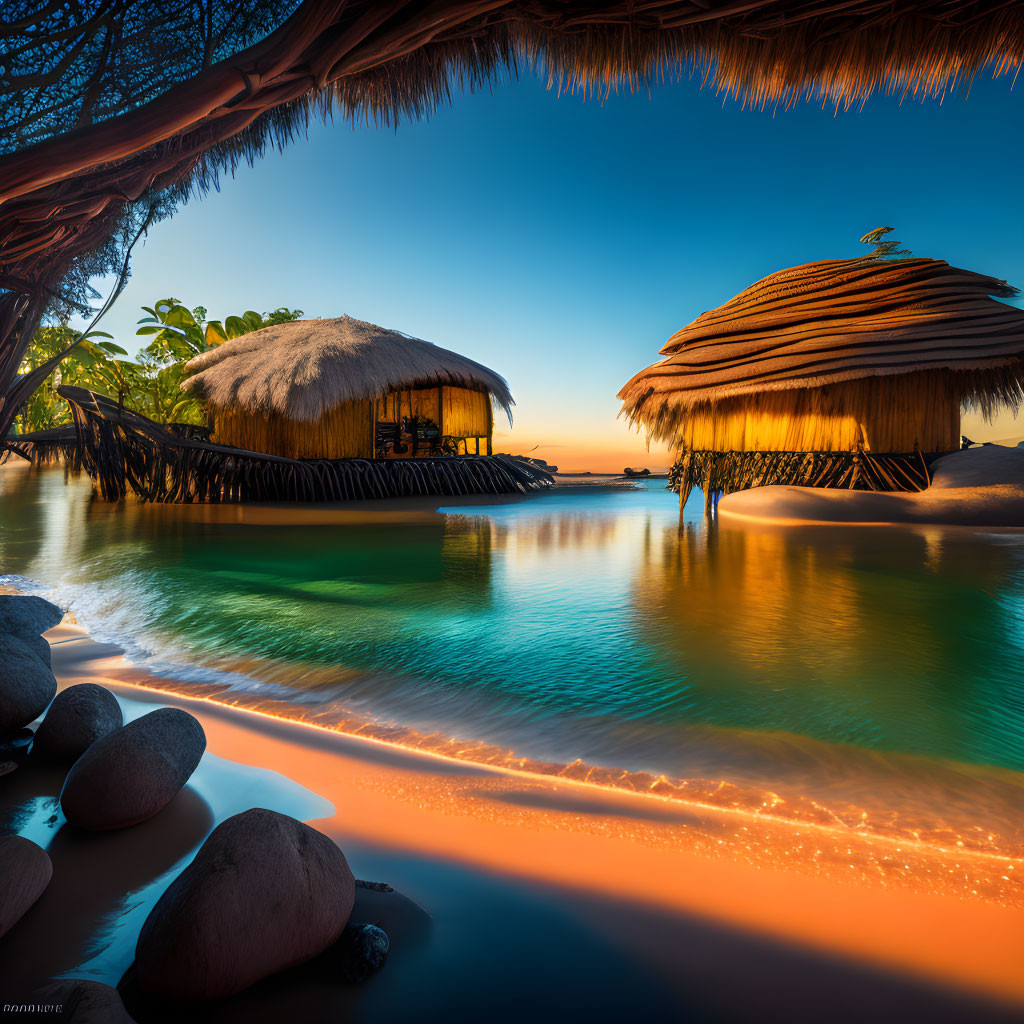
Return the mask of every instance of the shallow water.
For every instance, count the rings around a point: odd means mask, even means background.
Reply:
[[[632,490],[575,489],[502,504],[450,508],[438,515],[413,510],[331,524],[329,513],[238,516],[238,510],[106,504],[92,500],[87,479],[65,482],[61,471],[0,473],[0,563],[9,583],[52,595],[97,637],[121,643],[135,661],[162,675],[220,688],[227,699],[283,701],[304,716],[330,722],[337,713],[402,727],[401,738],[430,733],[500,746],[557,767],[573,761],[684,781],[693,797],[767,803],[799,800],[842,820],[1009,852],[1021,850],[1024,755],[1024,533],[914,528],[766,528],[704,524],[697,495],[680,526],[676,499],[656,480]]]

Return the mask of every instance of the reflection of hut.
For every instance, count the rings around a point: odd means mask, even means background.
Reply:
[[[417,339],[345,316],[337,319],[294,321],[268,327],[227,342],[190,360],[186,368],[194,373],[182,386],[207,402],[213,427],[212,441],[232,447],[297,459],[386,458],[491,452],[493,429],[492,402],[508,414],[512,401],[506,382],[492,371],[466,357]]]
[[[916,490],[928,485],[928,454],[958,449],[961,405],[975,405],[988,416],[1003,403],[1020,403],[1024,376],[1024,312],[989,297],[1016,294],[1004,281],[953,268],[941,260],[860,258],[810,263],[770,275],[676,333],[661,350],[664,358],[636,375],[619,394],[629,421],[646,426],[652,438],[677,443],[680,455],[672,473],[683,499],[694,484],[703,488],[709,509],[722,493],[764,484],[797,484],[879,490]]]

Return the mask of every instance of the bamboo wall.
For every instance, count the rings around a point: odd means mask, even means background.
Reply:
[[[263,453],[299,459],[335,459],[357,457],[372,457],[374,442],[373,437],[372,404],[370,400],[360,400],[336,406],[315,422],[302,422],[274,413],[257,416],[235,408],[214,410],[214,424],[210,439],[216,443]]]
[[[488,393],[461,388],[448,387],[443,389],[444,396],[443,429],[446,435],[470,437],[487,437],[490,433],[491,401]]]
[[[431,420],[435,423],[439,423],[439,387],[424,389],[407,389],[400,392],[392,392],[377,399],[375,403],[376,414],[378,422],[395,422],[404,417],[417,417]]]
[[[679,445],[693,451],[849,451],[860,446],[875,452],[949,451],[959,448],[960,402],[945,374],[922,374],[872,378],[807,389],[787,389],[728,399],[684,416],[680,425]]]
[[[470,443],[460,445],[461,454],[488,454],[492,423],[491,402],[489,393],[449,386],[392,392],[375,400],[352,401],[336,407],[314,422],[300,422],[275,413],[257,416],[237,409],[213,409],[212,442],[257,452],[299,459],[373,458],[375,453],[376,422],[396,422],[405,417],[428,419],[439,425],[443,435],[471,438]]]

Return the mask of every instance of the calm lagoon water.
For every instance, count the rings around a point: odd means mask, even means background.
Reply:
[[[53,596],[99,638],[117,641],[152,671],[326,709],[337,707],[374,720],[510,747],[522,756],[729,783],[900,813],[965,817],[1017,836],[1024,765],[1024,533],[885,528],[765,528],[704,524],[698,494],[680,525],[676,498],[653,480],[633,490],[565,490],[503,504],[464,506],[356,523],[230,521],[237,511],[105,504],[92,499],[87,479],[64,481],[62,472],[9,469],[0,474],[0,564],[10,583]]]

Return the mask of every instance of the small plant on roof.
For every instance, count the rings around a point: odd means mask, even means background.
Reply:
[[[864,244],[877,246],[874,250],[866,255],[864,259],[897,259],[903,256],[912,256],[911,250],[897,248],[903,243],[893,240],[886,240],[882,237],[896,229],[889,226],[883,226],[870,231],[859,240]]]

